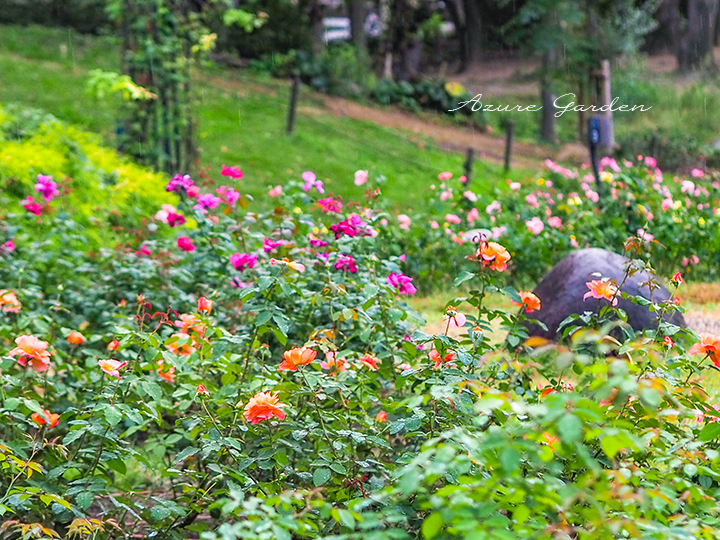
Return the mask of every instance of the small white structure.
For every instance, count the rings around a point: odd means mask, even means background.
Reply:
[[[325,17],[322,21],[324,29],[324,40],[326,43],[334,41],[347,40],[351,40],[351,23],[349,17]],[[368,37],[375,38],[379,37],[382,33],[383,27],[382,21],[376,12],[372,11],[367,14],[363,26],[363,30]]]
[[[324,31],[324,40],[327,44],[332,41],[345,40],[349,40],[351,37],[351,32],[350,19],[346,17],[327,17],[322,20]]]

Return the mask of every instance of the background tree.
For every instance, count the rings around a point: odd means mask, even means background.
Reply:
[[[197,157],[196,122],[193,112],[192,76],[191,69],[197,57],[215,47],[216,34],[209,33],[206,23],[213,15],[220,15],[225,24],[238,25],[249,31],[263,24],[264,18],[239,9],[227,9],[227,4],[194,0],[109,0],[108,13],[119,27],[122,40],[121,68],[131,81],[153,94],[156,98],[127,101],[124,108],[124,125],[119,137],[119,148],[140,161],[172,174],[190,171]]]
[[[703,67],[718,70],[712,53],[715,37],[719,0],[688,0],[686,5],[687,9],[685,13],[679,12],[681,32],[679,36],[677,51],[678,66],[681,71],[687,71]]]
[[[570,87],[576,95],[576,103],[583,105],[589,104],[595,90],[592,86],[593,71],[597,69],[601,60],[611,60],[637,51],[644,37],[657,25],[652,16],[658,4],[651,0],[641,3],[631,0],[528,0],[506,26],[509,41],[519,44],[527,53],[543,58],[543,68],[540,73],[542,81],[541,90],[544,105],[553,94],[550,89],[551,82]],[[553,135],[552,121],[544,116],[541,131],[544,137]],[[578,116],[578,129],[581,139],[584,134],[584,117],[581,112]]]

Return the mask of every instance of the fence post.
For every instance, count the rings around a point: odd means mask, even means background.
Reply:
[[[295,124],[296,112],[299,90],[300,80],[298,75],[294,75],[293,78],[290,99],[288,111],[287,124],[287,128],[286,130],[287,134],[292,134],[294,129]]]
[[[466,159],[464,167],[464,175],[466,179],[465,186],[469,185],[471,180],[472,172],[474,157],[474,148],[468,147],[466,155]]]
[[[506,141],[504,161],[504,169],[506,173],[509,172],[511,165],[512,148],[515,123],[511,120],[507,122],[506,129]]]

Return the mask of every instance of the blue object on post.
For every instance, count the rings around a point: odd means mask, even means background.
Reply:
[[[599,167],[597,157],[597,150],[601,137],[600,128],[601,130],[599,119],[596,117],[590,117],[588,120],[588,140],[590,151],[591,163],[597,187],[600,194],[600,186]]]

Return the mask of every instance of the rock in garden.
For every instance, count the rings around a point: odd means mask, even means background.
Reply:
[[[605,305],[609,304],[608,300],[592,298],[582,299],[589,290],[585,283],[598,278],[597,274],[613,280],[620,286],[626,273],[628,258],[603,249],[591,248],[575,251],[556,265],[543,279],[532,292],[541,299],[541,310],[526,315],[530,320],[526,325],[531,336],[538,336],[548,339],[555,339],[559,324],[572,314],[580,315],[587,311],[597,312]],[[663,285],[653,290],[652,295],[648,287],[643,285],[649,281],[648,272],[637,272],[626,280],[620,290],[631,296],[641,296],[656,303],[662,303],[672,297],[669,292]],[[644,306],[619,297],[618,307],[626,312],[629,325],[637,331],[657,327],[657,315]],[[682,327],[686,326],[681,313],[675,312],[671,317],[665,316],[672,323]],[[548,327],[544,331],[540,326],[532,323],[532,318],[541,321]]]

